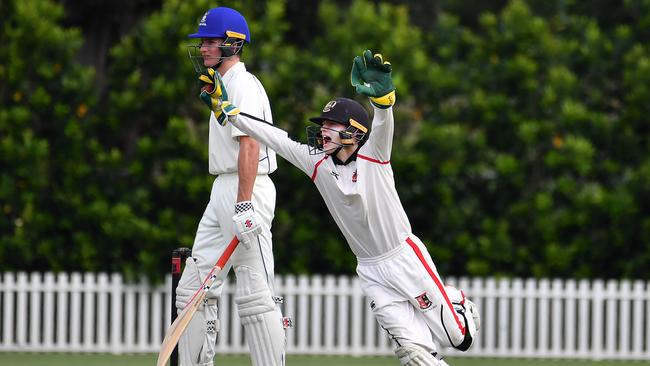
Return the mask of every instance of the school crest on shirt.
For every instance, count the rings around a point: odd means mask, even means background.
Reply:
[[[425,292],[420,295],[415,297],[415,300],[418,302],[420,309],[427,309],[431,307],[432,306],[432,302],[431,301],[428,297],[426,292]]]
[[[352,182],[355,183],[357,182],[357,170],[355,170],[352,176]]]

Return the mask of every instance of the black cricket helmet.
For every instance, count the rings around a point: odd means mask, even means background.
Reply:
[[[347,126],[345,130],[338,132],[341,139],[341,146],[352,146],[356,140],[360,146],[367,141],[371,130],[371,126],[368,114],[364,107],[359,103],[351,99],[341,97],[330,101],[326,104],[319,116],[308,119],[320,126],[307,126],[308,145],[311,147],[310,153],[314,154],[323,153],[322,147],[323,143],[321,128],[324,121],[332,121]]]

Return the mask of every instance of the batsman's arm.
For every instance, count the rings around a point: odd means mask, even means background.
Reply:
[[[240,136],[239,141],[238,166],[238,174],[239,182],[238,187],[237,202],[248,201],[252,200],[253,189],[257,173],[259,161],[259,154],[260,148],[258,142],[249,136]]]
[[[260,148],[258,142],[233,126],[229,128],[231,137],[238,142],[239,145],[237,162],[238,166],[238,181],[237,202],[251,201],[258,169]],[[252,75],[244,73],[232,79],[231,83],[238,87],[227,90],[220,77],[214,79],[222,93],[219,98],[230,102],[239,107],[257,114],[262,115],[263,107],[260,102],[260,93]],[[226,126],[228,121],[224,121],[222,125]]]

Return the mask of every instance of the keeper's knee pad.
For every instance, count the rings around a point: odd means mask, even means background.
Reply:
[[[446,362],[436,357],[437,354],[430,353],[422,347],[418,345],[410,343],[406,343],[399,346],[394,350],[402,366],[448,366]]]
[[[209,294],[198,309],[179,341],[179,357],[180,365],[185,366],[212,366],[215,353],[216,343],[216,339],[219,327],[217,299]],[[176,306],[179,312],[185,307],[202,284],[203,279],[193,258],[188,258],[186,262],[186,266],[176,291],[177,295],[176,302]]]
[[[237,305],[240,318],[246,334],[253,366],[283,366],[286,342],[282,316],[264,276],[256,272],[248,266],[238,266],[235,270],[237,281],[237,287],[234,300]]]
[[[461,351],[466,351],[470,348],[474,341],[480,326],[480,316],[477,308],[475,304],[466,298],[463,292],[451,286],[445,286],[445,290],[450,301],[453,307],[452,313],[447,306],[442,306],[440,310],[440,318],[446,337],[441,338],[441,343],[455,348]]]

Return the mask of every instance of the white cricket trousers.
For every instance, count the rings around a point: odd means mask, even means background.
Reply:
[[[271,223],[273,218],[276,194],[274,185],[268,175],[257,175],[252,198],[254,208],[261,220],[262,231],[248,249],[241,243],[235,250],[230,259],[219,273],[207,296],[209,302],[221,295],[224,281],[231,267],[240,268],[245,278],[237,278],[237,293],[247,295],[253,290],[266,295],[265,299],[273,308],[274,280],[274,269],[271,236]],[[205,277],[218,260],[235,234],[232,220],[238,188],[238,174],[222,174],[217,177],[213,183],[210,200],[199,223],[192,251],[192,256],[181,277],[177,291],[183,290],[185,294],[194,292]],[[217,305],[215,300],[211,305],[205,304],[201,316],[196,316],[179,342],[179,359],[184,366],[195,365],[211,366],[219,324],[217,316]],[[259,358],[266,355],[257,351],[253,364],[260,364]],[[277,327],[281,327],[281,314],[278,309],[277,316]],[[247,303],[241,306],[251,306]],[[270,319],[273,315],[264,317]],[[273,350],[278,353],[283,350]]]
[[[232,218],[234,213],[238,187],[238,174],[221,174],[214,181],[209,202],[199,223],[192,250],[192,254],[202,275],[207,275],[224,251],[226,247],[235,235]],[[251,248],[247,249],[242,245],[238,246],[230,260],[219,274],[215,282],[220,284],[209,291],[216,296],[221,294],[223,282],[232,266],[245,265],[252,268],[258,273],[264,275],[273,293],[274,275],[274,264],[272,246],[271,224],[273,219],[276,197],[275,186],[268,175],[257,175],[254,186],[252,199],[255,211],[261,218],[262,233],[258,235],[259,241],[251,244]]]
[[[361,287],[378,322],[388,333],[398,346],[407,343],[413,343],[421,346],[429,352],[440,352],[440,348],[451,346],[448,334],[452,334],[452,338],[462,337],[464,333],[464,323],[461,324],[445,290],[444,285],[424,244],[415,235],[410,235],[400,246],[380,256],[372,258],[358,258],[357,272],[360,278]]]

